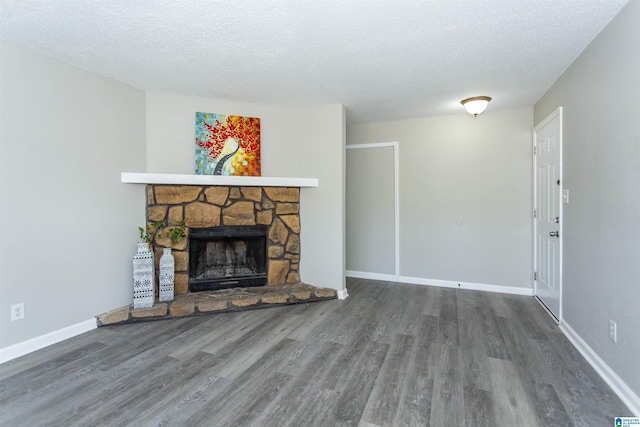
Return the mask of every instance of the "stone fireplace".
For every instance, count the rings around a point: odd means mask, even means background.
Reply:
[[[146,184],[146,223],[161,221],[170,227],[178,225],[186,216],[187,237],[172,245],[167,235],[156,235],[152,245],[158,262],[164,248],[172,246],[175,263],[175,300],[165,302],[156,301],[153,307],[135,309],[130,304],[96,316],[98,326],[111,325],[270,307],[334,299],[338,296],[334,289],[318,287],[301,282],[299,270],[300,254],[300,207],[299,203],[300,187],[318,187],[317,178],[234,177],[131,173],[122,172],[122,183]],[[190,291],[190,280],[197,288],[199,276],[209,267],[214,268],[204,276],[218,276],[250,270],[251,280],[262,280],[263,284],[242,286],[228,282],[232,288],[214,290]],[[207,254],[206,245],[223,247],[223,252]],[[207,240],[215,241],[222,237],[223,242],[203,244],[200,240]],[[257,233],[263,239],[261,243],[251,242]],[[264,259],[261,267],[255,257]],[[233,281],[218,277],[218,282]],[[202,266],[203,257],[208,265]]]
[[[267,235],[266,225],[256,225],[254,226],[241,226],[202,228],[192,228],[189,233],[189,292],[208,291],[238,287],[249,287],[266,285],[267,281],[266,269],[267,263],[267,253],[266,249]]]
[[[175,261],[175,293],[180,294],[195,291],[219,289],[226,287],[245,286],[234,279],[225,280],[230,266],[223,266],[228,258],[242,259],[253,255],[260,249],[248,249],[245,243],[231,242],[233,235],[256,234],[257,229],[263,230],[264,240],[264,266],[257,265],[259,270],[246,275],[240,272],[239,276],[250,276],[248,286],[255,286],[259,284],[274,285],[299,282],[300,241],[299,188],[289,187],[261,187],[190,185],[172,185],[148,184],[147,189],[147,222],[165,221],[170,227],[176,225],[186,217],[187,237],[173,246],[173,253]],[[167,236],[160,235],[154,239],[153,246],[158,263],[163,248],[171,246]],[[208,244],[210,250],[221,249],[222,253],[207,255],[203,236],[222,237],[222,242]],[[206,269],[208,255],[212,270],[205,274],[211,277],[202,277],[203,271],[190,271]],[[198,255],[199,259],[192,260],[191,256],[195,253],[196,246],[205,253]],[[207,280],[215,285],[202,286]],[[237,270],[244,268],[241,261]]]

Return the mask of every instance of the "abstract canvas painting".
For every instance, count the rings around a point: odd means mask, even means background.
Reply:
[[[260,119],[256,118],[209,113],[196,112],[196,133],[195,137],[196,149],[195,166],[196,174],[205,175],[250,176],[261,176],[260,149]]]

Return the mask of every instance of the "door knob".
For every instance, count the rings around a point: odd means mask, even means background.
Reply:
[[[559,239],[559,231],[554,231],[556,232],[551,232],[549,233],[550,237],[558,237]]]
[[[554,220],[555,223],[559,223],[559,217],[555,217]]]

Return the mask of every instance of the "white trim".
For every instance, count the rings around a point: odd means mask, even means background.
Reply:
[[[563,134],[564,130],[563,119],[563,107],[559,106],[557,109],[559,118],[559,133],[560,137],[559,146],[559,165],[560,169],[559,174],[560,183],[561,183],[559,191],[559,215],[560,219],[558,224],[559,240],[559,310],[558,317],[559,323],[563,318],[563,268],[564,262],[563,258],[564,236],[564,230],[563,226],[564,220],[564,201],[563,197],[564,181],[563,151],[564,143],[564,138]]]
[[[408,283],[422,285],[461,289],[510,294],[528,296],[533,296],[533,289],[529,287],[519,287],[477,283],[469,282],[462,282],[442,280],[418,278],[414,277],[400,276],[399,281],[403,283]]]
[[[375,273],[369,272],[365,272],[349,270],[346,270],[346,276],[353,278],[366,279],[384,281],[389,281],[398,282],[398,276],[390,274]]]
[[[347,298],[349,296],[347,288],[342,289],[344,290],[337,290],[337,296],[339,300],[343,300]]]
[[[400,272],[400,201],[399,190],[400,186],[399,181],[399,142],[382,142],[380,143],[354,144],[346,145],[346,149],[378,148],[385,147],[393,147],[394,178],[394,259],[394,279],[396,282]],[[379,279],[382,280],[392,280],[390,279]]]
[[[121,172],[121,183],[144,184],[192,185],[201,185],[242,186],[264,186],[287,187],[319,187],[319,180],[315,178],[266,177],[244,176],[233,176],[173,174],[137,173]]]
[[[536,223],[537,219],[537,209],[538,211],[537,202],[537,143],[535,129],[532,132],[532,210],[533,208],[531,228],[532,236],[532,253],[531,278],[533,295],[537,296],[537,227]]]
[[[72,325],[16,344],[0,349],[0,364],[14,359],[38,350],[65,340],[97,328],[97,320],[95,318]]]
[[[559,328],[573,345],[623,402],[631,411],[636,416],[640,416],[640,397],[634,393],[631,389],[590,347],[570,326],[564,319],[560,324]]]
[[[536,289],[534,287],[533,293],[534,291],[534,297],[535,299],[544,310],[552,319],[555,323],[559,324],[561,322],[560,321],[555,315],[544,303],[539,297],[536,293]]]
[[[399,278],[400,272],[400,194],[399,171],[399,146],[398,142],[393,142],[394,154],[394,214],[395,216],[394,221],[395,243],[395,270],[394,274]]]
[[[382,142],[380,143],[374,143],[358,144],[354,144],[346,145],[347,150],[348,149],[371,148],[388,147],[396,147],[398,143],[396,142]]]
[[[451,281],[402,276],[347,270],[346,275],[347,277],[403,283],[440,287],[462,289],[501,293],[528,296],[533,296],[533,289],[529,287],[518,287],[476,283]]]

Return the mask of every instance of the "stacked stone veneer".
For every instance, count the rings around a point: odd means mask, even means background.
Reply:
[[[187,218],[187,237],[173,246],[173,253],[175,261],[175,294],[188,293],[189,271],[188,229],[232,226],[266,225],[268,230],[267,241],[267,252],[268,256],[267,271],[268,285],[275,285],[300,282],[299,268],[300,250],[299,188],[282,187],[195,186],[191,185],[147,185],[147,223],[163,221],[170,227]],[[165,229],[152,241],[157,265],[163,248],[172,246],[170,240],[164,235]]]

